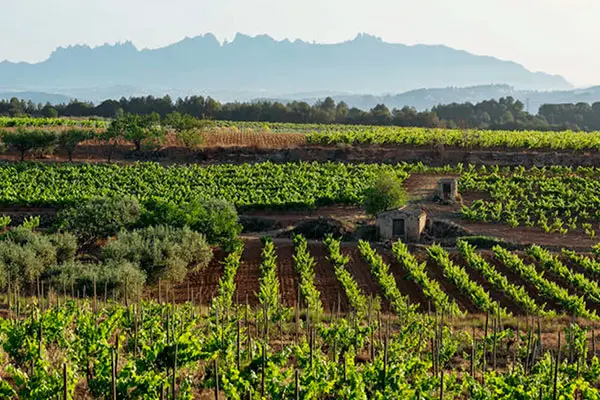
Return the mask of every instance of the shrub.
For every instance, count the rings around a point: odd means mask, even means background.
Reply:
[[[202,234],[193,231],[186,227],[180,228],[162,226],[148,227],[132,231],[121,231],[115,240],[108,243],[102,250],[102,259],[106,262],[120,262],[129,261],[139,266],[151,280],[155,281],[159,278],[165,278],[175,281],[180,281],[184,279],[188,271],[197,271],[207,266],[212,257],[212,250]]]
[[[2,230],[10,225],[10,224],[12,220],[10,216],[0,216],[0,230]]]
[[[43,264],[37,258],[33,249],[28,247],[20,246],[13,242],[5,241],[0,243],[0,285],[5,289],[10,282],[13,286],[22,286],[33,281],[40,276],[43,269]]]
[[[29,216],[24,219],[21,225],[21,227],[26,228],[24,229],[32,230],[37,229],[40,225],[41,220],[40,216]]]
[[[501,245],[505,243],[504,239],[491,236],[479,235],[473,236],[463,236],[458,238],[457,241],[463,241],[473,246],[480,248],[490,248],[497,245]]]
[[[242,226],[238,223],[238,215],[234,206],[225,200],[215,199],[203,200],[205,201],[198,200],[178,205],[173,203],[160,200],[155,201],[146,205],[146,210],[142,220],[143,226],[162,225],[168,225],[176,227],[181,227],[188,226],[193,230],[201,233],[205,235],[208,242],[214,245],[221,245],[228,246],[233,243],[242,230]]]
[[[164,123],[168,126],[175,130],[178,140],[186,147],[192,149],[196,149],[202,145],[204,141],[202,133],[203,122],[200,120],[192,116],[187,114],[183,116],[177,112],[175,112],[170,114],[165,118]]]
[[[201,131],[198,129],[184,129],[186,130],[177,131],[176,134],[178,140],[186,147],[190,149],[197,149],[201,147],[204,142],[204,138]]]
[[[592,251],[596,256],[600,256],[600,243],[597,244],[592,247]]]
[[[114,236],[122,229],[132,227],[138,222],[142,209],[136,198],[132,197],[106,199],[104,198],[91,200],[68,208],[58,213],[56,225],[56,229],[73,233],[83,244],[89,244],[98,239]]]
[[[131,298],[136,297],[143,291],[147,278],[145,273],[136,265],[130,262],[110,262],[104,265],[104,273],[109,283],[109,289],[111,286],[115,289],[118,296]]]
[[[407,197],[402,181],[392,172],[382,172],[376,180],[373,186],[366,190],[364,195],[363,206],[366,212],[371,215],[374,215],[380,212],[399,207],[406,203]]]
[[[72,260],[72,241],[65,237],[59,237],[52,235],[43,235],[23,227],[17,227],[4,234],[0,241],[0,286],[5,287],[9,281],[14,285],[24,286],[32,284],[47,271],[56,266],[58,262]]]
[[[63,233],[57,233],[49,237],[51,242],[55,246],[56,250],[56,255],[57,263],[61,264],[67,262],[72,261],[75,257],[78,247],[77,237],[72,234],[68,232]]]

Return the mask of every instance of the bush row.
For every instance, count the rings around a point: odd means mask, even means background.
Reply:
[[[56,224],[46,233],[38,232],[39,218],[30,218],[18,227],[6,228],[10,223],[10,217],[0,217],[0,288],[11,292],[22,290],[31,294],[35,293],[41,280],[60,292],[91,294],[95,282],[99,295],[138,296],[146,283],[165,279],[176,282],[184,279],[188,272],[199,271],[208,265],[213,255],[211,245],[220,245],[227,250],[237,247],[236,237],[241,230],[235,208],[225,201],[213,200],[202,202],[186,203],[180,206],[157,200],[143,207],[133,196],[119,199],[97,199],[64,209],[58,214]]]

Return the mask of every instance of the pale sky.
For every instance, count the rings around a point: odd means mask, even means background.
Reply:
[[[600,52],[597,44],[600,37],[600,1],[594,0],[294,0],[0,0],[0,60],[36,62],[46,59],[56,47],[72,44],[98,45],[130,40],[139,48],[161,47],[182,39],[212,32],[221,40],[232,39],[237,31],[250,35],[268,34],[276,39],[298,39],[327,43],[338,42],[354,38],[360,32],[373,34],[389,42],[409,44],[441,44],[483,55],[488,55],[521,63],[530,70],[562,75],[577,86],[600,84]]]

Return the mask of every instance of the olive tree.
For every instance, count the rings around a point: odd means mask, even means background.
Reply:
[[[57,139],[59,148],[67,152],[69,161],[71,162],[73,153],[76,148],[78,144],[93,137],[93,133],[89,130],[77,129],[69,129],[59,133]]]
[[[18,151],[20,154],[20,160],[23,161],[27,152],[30,151],[37,151],[43,153],[52,153],[57,141],[56,134],[52,132],[38,129],[30,130],[20,128],[15,131],[4,131],[1,135],[3,143],[11,149]]]

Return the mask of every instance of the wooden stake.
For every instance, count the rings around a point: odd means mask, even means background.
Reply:
[[[295,398],[296,400],[300,400],[300,390],[299,375],[299,371],[297,368],[295,371]]]
[[[241,366],[241,321],[238,315],[237,326],[237,365],[238,371],[240,370]]]
[[[261,396],[263,399],[265,395],[266,383],[266,346],[267,348],[266,343],[263,343],[262,360],[262,367],[261,388]]]
[[[218,361],[215,357],[214,363],[215,377],[215,385],[214,390],[215,400],[219,400],[219,390],[220,392],[219,386],[219,382],[218,365]]]
[[[387,385],[387,376],[388,356],[388,339],[387,334],[384,341],[384,359],[383,380],[383,391],[385,394],[385,390]],[[344,362],[346,361],[344,356]]]
[[[475,344],[476,346],[475,337],[475,327],[473,327],[472,345],[471,354],[471,360],[470,367],[471,375],[474,379],[475,375],[475,363],[476,349]]]
[[[496,359],[497,339],[497,328],[498,328],[496,319],[495,321],[494,319],[493,330],[493,347],[492,351],[493,365],[493,369],[495,372],[496,368]]]
[[[440,394],[439,399],[442,400],[443,400],[444,390],[444,371],[442,367],[441,371],[440,384]]]
[[[484,373],[487,369],[487,344],[488,332],[489,314],[489,310],[486,315],[485,325],[484,332],[483,353],[482,369]]]
[[[596,357],[596,341],[595,332],[595,328],[592,328],[592,358],[595,357]]]
[[[112,367],[111,370],[112,375],[111,378],[111,390],[112,400],[117,400],[116,378],[116,368],[115,353],[114,348],[111,354]]]
[[[97,312],[97,291],[96,278],[94,275],[93,282],[93,294],[94,298],[93,303],[93,311],[95,315]]]
[[[558,347],[556,359],[554,375],[553,390],[553,400],[557,400],[557,390],[558,372],[560,363],[561,351],[561,334],[559,330],[558,335]]]
[[[63,398],[64,400],[68,400],[68,382],[67,365],[65,362],[63,365]]]
[[[298,343],[299,339],[300,329],[299,324],[300,320],[299,303],[300,302],[296,302],[295,307],[295,340],[296,344]]]
[[[178,344],[176,340],[175,341],[175,346],[173,364],[173,369],[172,374],[173,372],[172,379],[172,400],[176,400],[176,387],[177,367],[177,362]]]

